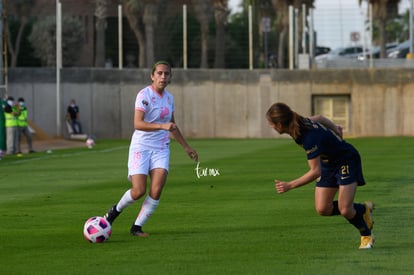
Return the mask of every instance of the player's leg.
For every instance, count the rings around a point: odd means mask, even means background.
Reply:
[[[339,188],[335,187],[321,187],[317,186],[315,189],[315,208],[317,213],[322,216],[328,216],[337,215],[339,214],[337,201],[334,201],[334,198]]]
[[[364,204],[354,203],[355,196],[357,187],[357,182],[345,185],[340,185],[339,189],[338,198],[339,209],[342,216],[346,218],[353,226],[359,230],[361,237],[361,243],[360,248],[362,249],[373,248],[374,239],[371,233],[369,226],[365,220],[364,215],[366,211],[368,206]]]
[[[149,234],[142,232],[142,227],[153,213],[159,204],[159,200],[161,196],[162,190],[166,182],[167,175],[167,171],[162,168],[157,168],[152,170],[151,170],[150,174],[151,178],[151,185],[149,195],[145,198],[138,216],[131,229],[131,234],[136,236],[145,237]]]
[[[139,199],[145,194],[146,190],[146,185],[147,175],[139,174],[130,176],[130,178],[132,185],[131,189],[127,190],[123,195],[117,204],[113,205],[105,215],[105,218],[112,224],[113,222],[125,208],[132,204]]]
[[[132,204],[137,200],[141,198],[146,192],[146,185],[148,170],[149,172],[151,154],[147,151],[140,152],[131,150],[129,153],[128,164],[128,178],[131,182],[131,189],[127,190],[123,195],[117,204],[113,205],[105,215],[105,218],[112,224],[113,222],[125,208]]]

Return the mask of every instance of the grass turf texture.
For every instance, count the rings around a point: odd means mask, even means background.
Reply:
[[[376,203],[374,232],[377,239],[375,248],[367,251],[358,250],[360,234],[342,217],[318,217],[314,210],[313,194],[314,183],[281,195],[275,193],[274,178],[289,180],[301,175],[307,168],[304,151],[289,139],[241,140],[192,140],[191,144],[197,149],[200,156],[200,168],[221,173],[198,178],[195,172],[195,165],[176,142],[172,142],[171,169],[160,205],[144,228],[150,235],[149,239],[129,236],[129,230],[143,199],[126,209],[113,225],[113,234],[108,242],[101,244],[90,244],[83,239],[82,231],[85,220],[94,215],[103,215],[110,206],[117,201],[130,184],[126,178],[128,140],[98,141],[94,149],[80,148],[55,151],[51,154],[41,153],[26,155],[22,158],[7,157],[0,162],[0,274],[259,274],[412,274],[414,270],[412,262],[414,223],[412,218],[414,214],[414,175],[410,173],[414,166],[414,138],[398,137],[394,138],[367,138],[350,140],[361,152],[367,185],[358,189],[357,201],[372,200]]]

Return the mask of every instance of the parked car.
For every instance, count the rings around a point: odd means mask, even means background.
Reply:
[[[322,46],[316,46],[315,49],[315,56],[316,56],[329,53],[331,50],[331,48]]]
[[[387,52],[387,57],[390,58],[406,58],[406,55],[409,53],[410,49],[410,40],[408,40],[399,44],[399,45],[392,49]]]
[[[315,63],[318,65],[322,65],[327,61],[332,60],[336,60],[346,58],[352,58],[356,59],[357,57],[363,53],[363,47],[359,46],[351,46],[353,47],[338,48],[331,51],[329,53],[320,55],[315,57]]]
[[[372,50],[372,57],[375,58],[380,58],[381,49],[379,46],[375,46]],[[389,43],[387,44],[386,45],[386,53],[388,57],[388,53],[398,46],[400,44],[396,43]],[[362,54],[357,57],[359,59],[357,60],[361,60],[369,59],[371,54],[371,51],[369,50],[364,54]]]

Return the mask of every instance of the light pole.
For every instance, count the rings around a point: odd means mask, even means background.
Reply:
[[[61,16],[62,18],[61,9],[61,4],[59,0],[56,0],[56,128],[57,126],[56,132],[56,136],[59,137],[61,136],[61,118],[60,114],[61,110],[60,89],[60,75],[62,64],[62,29]]]
[[[410,4],[409,21],[409,34],[410,46],[409,53],[407,56],[408,59],[413,59],[414,57],[414,36],[413,32],[414,24],[413,20],[414,10],[414,0],[410,0]]]

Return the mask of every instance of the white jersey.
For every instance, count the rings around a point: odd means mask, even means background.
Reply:
[[[174,111],[174,97],[165,89],[162,95],[153,90],[152,86],[150,85],[138,92],[135,103],[135,109],[144,112],[144,121],[150,123],[162,124],[170,122]],[[155,151],[169,149],[170,137],[170,132],[166,130],[147,131],[135,130],[132,136],[130,148],[130,151],[136,151],[153,150]]]

